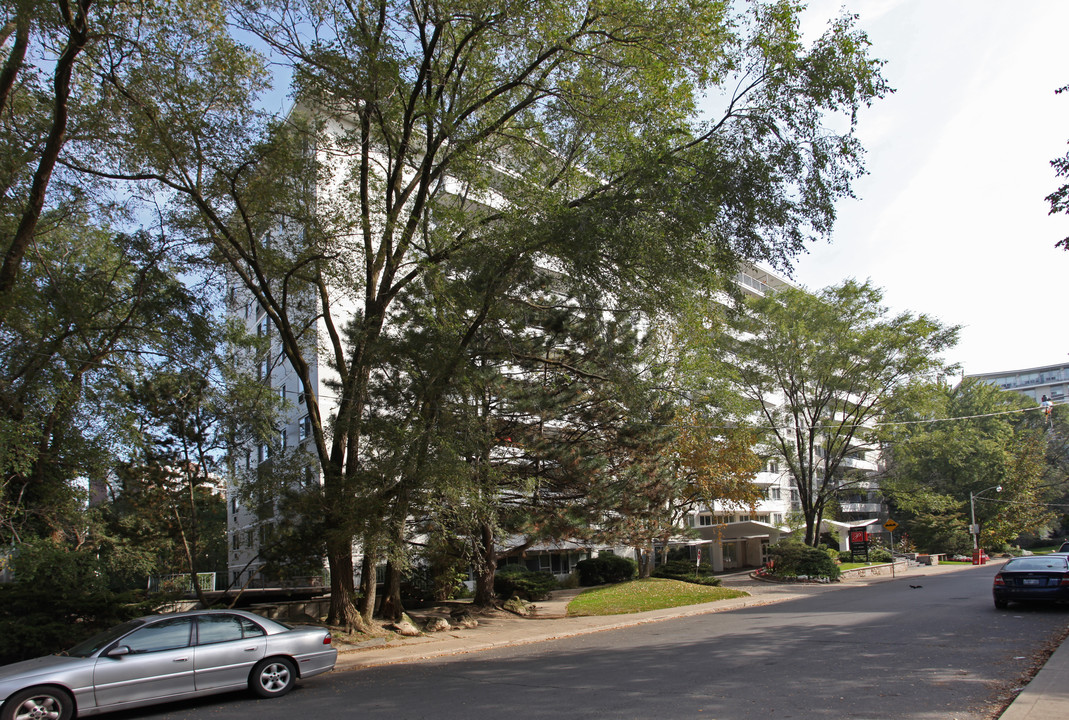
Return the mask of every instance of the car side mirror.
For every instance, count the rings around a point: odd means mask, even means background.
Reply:
[[[129,647],[124,645],[119,645],[107,651],[106,656],[109,657],[119,657],[124,656],[130,654],[131,651]]]

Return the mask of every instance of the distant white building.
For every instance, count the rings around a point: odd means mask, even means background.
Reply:
[[[1056,403],[1064,402],[1069,381],[1069,363],[1064,363],[1016,370],[965,375],[965,378],[975,379],[1008,390],[1016,391],[1038,402],[1045,396]]]

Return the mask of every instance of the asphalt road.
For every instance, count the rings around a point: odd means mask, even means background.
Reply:
[[[732,720],[795,718],[976,720],[992,718],[1027,679],[1035,663],[1067,629],[1069,609],[1013,606],[1008,612],[994,610],[989,587],[996,568],[985,566],[919,579],[917,588],[904,581],[833,589],[791,602],[656,623],[543,643],[417,663],[335,673],[303,681],[293,693],[281,699],[260,701],[238,694],[111,715],[115,718],[338,718],[460,720],[615,718],[703,718]]]

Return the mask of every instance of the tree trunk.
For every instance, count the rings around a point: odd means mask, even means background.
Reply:
[[[481,523],[481,532],[475,543],[475,560],[476,585],[473,604],[480,607],[489,607],[495,605],[496,597],[494,590],[494,577],[496,570],[496,553],[494,547],[494,531],[488,522]]]
[[[650,577],[651,573],[652,560],[651,545],[647,544],[646,546],[635,546],[636,557],[638,561],[638,577],[642,579],[646,579]]]
[[[23,256],[30,245],[44,206],[46,193],[61,151],[65,143],[69,114],[69,99],[75,62],[88,40],[88,13],[92,0],[80,0],[75,6],[67,25],[67,42],[56,62],[53,83],[53,112],[50,128],[44,144],[40,151],[38,165],[31,182],[28,197],[16,230],[0,265],[0,297],[4,301],[0,306],[0,322],[9,307],[7,303],[15,282]]]
[[[357,607],[359,614],[362,618],[364,623],[369,626],[372,624],[377,596],[377,548],[365,539],[364,553],[361,566],[360,595]]]
[[[404,610],[401,599],[401,573],[393,561],[388,561],[386,568],[382,602],[379,613],[381,618],[396,622],[401,620]]]
[[[365,622],[354,603],[355,594],[352,554],[352,543],[344,538],[327,539],[327,551],[331,574],[331,601],[328,619],[328,624],[347,628],[351,631],[365,633],[369,632],[371,627],[369,622]]]
[[[819,535],[819,524],[818,515],[815,508],[805,508],[803,512],[806,526],[805,544],[811,546],[815,547],[817,543],[817,539]]]

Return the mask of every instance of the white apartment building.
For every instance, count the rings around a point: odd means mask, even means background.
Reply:
[[[1064,363],[1023,369],[988,373],[968,374],[964,378],[971,378],[997,386],[1004,390],[1016,391],[1038,402],[1045,396],[1056,403],[1065,402],[1069,382],[1069,363]]]
[[[277,394],[285,405],[279,420],[277,445],[264,444],[240,448],[232,459],[235,472],[227,489],[228,501],[228,582],[240,588],[251,581],[251,586],[259,586],[264,580],[260,572],[264,562],[258,557],[260,547],[274,528],[272,516],[274,508],[250,507],[240,498],[239,485],[257,471],[260,465],[271,460],[272,453],[284,452],[294,460],[304,454],[305,470],[302,481],[307,484],[322,482],[314,447],[310,447],[311,426],[304,392],[297,377],[283,355],[278,339],[265,312],[243,291],[235,289],[229,293],[231,318],[245,322],[247,332],[265,338],[270,349],[258,358],[250,358],[258,378],[270,392]],[[331,394],[320,375],[318,363],[309,370],[319,398],[321,412],[332,412]],[[322,577],[311,576],[305,579],[295,579],[300,584],[322,582]]]

